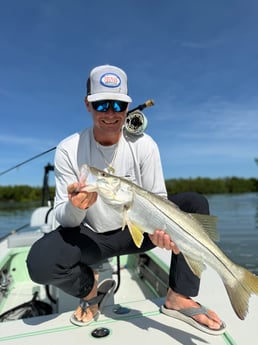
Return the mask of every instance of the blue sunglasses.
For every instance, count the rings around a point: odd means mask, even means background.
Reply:
[[[98,101],[92,102],[93,109],[99,112],[106,112],[110,109],[111,105],[113,110],[115,112],[122,112],[126,110],[128,103],[123,101],[115,100],[102,100]]]

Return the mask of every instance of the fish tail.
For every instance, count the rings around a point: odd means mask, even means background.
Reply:
[[[235,274],[235,278],[238,282],[234,284],[225,284],[225,286],[233,308],[238,317],[242,320],[244,320],[248,312],[248,308],[249,300],[252,294],[258,295],[258,277],[249,271],[242,267],[237,266],[237,274]]]

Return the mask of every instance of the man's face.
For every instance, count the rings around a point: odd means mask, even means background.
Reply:
[[[120,132],[123,125],[125,121],[125,117],[128,110],[128,103],[119,101],[108,100],[97,102],[88,102],[86,99],[85,101],[88,111],[92,113],[93,120],[94,124],[94,128],[102,132],[109,133]]]

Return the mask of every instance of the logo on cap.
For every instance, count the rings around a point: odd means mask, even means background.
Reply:
[[[117,87],[121,84],[121,80],[118,75],[117,75],[113,73],[107,73],[103,75],[102,75],[100,79],[100,83],[104,86],[106,87],[113,88]]]

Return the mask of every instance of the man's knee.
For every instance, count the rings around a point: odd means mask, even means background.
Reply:
[[[181,193],[174,195],[170,195],[168,196],[169,200],[176,203],[180,208],[181,209],[186,212],[191,213],[209,214],[209,204],[207,198],[201,194],[200,194],[196,192],[183,192],[185,193]]]
[[[41,284],[45,284],[49,283],[46,280],[46,276],[49,272],[47,268],[45,266],[47,254],[43,255],[38,251],[38,243],[36,242],[31,248],[26,261],[27,265],[28,272],[31,279],[35,282]]]
[[[194,212],[197,213],[205,214],[209,214],[209,204],[207,198],[201,194],[200,194],[196,192],[189,192],[191,203],[192,201],[192,207]]]

